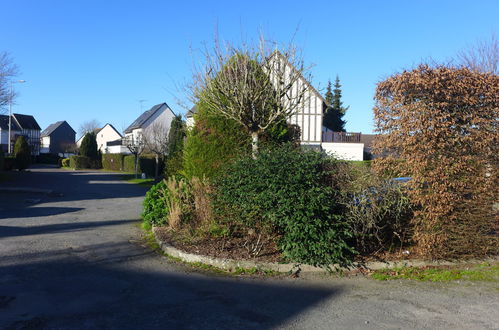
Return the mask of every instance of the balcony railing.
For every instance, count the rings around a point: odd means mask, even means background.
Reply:
[[[348,143],[360,143],[361,141],[361,133],[347,132],[337,132],[327,131],[322,133],[322,142],[327,142]]]

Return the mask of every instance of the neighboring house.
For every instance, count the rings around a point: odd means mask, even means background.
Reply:
[[[6,153],[8,150],[9,116],[7,115],[0,115],[0,148]],[[21,128],[17,125],[16,121],[12,119],[11,122],[11,138],[12,148],[13,148],[15,141],[13,137],[20,134],[21,130]]]
[[[18,136],[24,136],[26,139],[29,146],[30,146],[32,155],[39,155],[40,151],[40,133],[41,129],[34,117],[30,115],[18,114],[13,114],[11,118],[11,133],[12,153],[14,149],[15,142]],[[0,143],[3,149],[7,152],[8,146],[9,115],[2,115],[0,119],[1,132],[0,133]]]
[[[122,136],[114,127],[114,126],[108,123],[104,127],[96,129],[94,131],[96,138],[98,149],[101,153],[111,153],[107,149],[107,143],[112,141],[121,140]],[[80,147],[84,137],[84,134],[77,142],[77,146]]]
[[[50,125],[46,129],[41,132],[41,153],[61,154],[65,155],[74,152],[75,138],[76,133],[72,127],[65,121],[59,121]]]
[[[364,160],[364,144],[361,140],[361,133],[329,132],[323,125],[323,115],[328,106],[324,98],[301,74],[293,90],[297,91],[305,89],[301,104],[288,120],[290,124],[299,126],[300,132],[300,139],[301,145],[324,151],[329,154],[333,155],[340,159],[349,160]],[[281,53],[275,52],[270,60],[274,60],[281,61],[290,68],[287,70],[296,70]],[[194,126],[194,115],[197,111],[195,106],[186,113],[186,126],[190,127]]]
[[[149,110],[141,114],[125,131],[125,141],[140,141],[143,136],[151,132],[156,123],[162,125],[167,132],[170,127],[171,123],[175,116],[175,115],[169,106],[165,103],[161,103],[154,106]]]

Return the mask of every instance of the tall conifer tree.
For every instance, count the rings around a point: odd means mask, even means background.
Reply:
[[[346,121],[342,119],[345,113],[348,109],[348,107],[344,107],[341,98],[341,85],[339,81],[339,77],[337,75],[334,86],[334,89],[332,89],[331,81],[329,81],[326,92],[325,97],[328,107],[325,112],[323,121],[323,125],[329,129],[335,132],[345,132],[345,127]]]

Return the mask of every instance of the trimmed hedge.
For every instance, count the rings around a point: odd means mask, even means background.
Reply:
[[[88,157],[84,156],[71,156],[70,159],[70,167],[74,169],[98,169],[102,167],[101,165],[101,161],[98,159],[92,159]]]
[[[155,173],[155,160],[154,156],[144,155],[139,157],[138,168],[138,173],[145,173],[148,177],[153,177]],[[126,172],[130,172],[135,173],[135,155],[125,155],[123,163],[123,170]]]
[[[103,154],[102,157],[102,168],[107,170],[118,171],[123,171],[124,169],[124,161],[125,155],[123,154]]]
[[[3,168],[5,171],[9,171],[15,169],[16,167],[16,160],[14,156],[5,156],[4,159],[4,163]]]
[[[41,154],[37,156],[36,157],[36,163],[47,164],[59,165],[61,157],[57,156],[59,155],[51,154]]]

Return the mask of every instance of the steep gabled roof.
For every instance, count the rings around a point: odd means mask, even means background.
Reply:
[[[165,103],[154,105],[151,109],[146,111],[139,116],[130,126],[125,129],[125,133],[131,133],[133,129],[142,128],[145,122],[150,118],[164,106],[166,106],[166,108],[171,110],[167,104]]]
[[[9,116],[7,115],[0,115],[0,128],[3,130],[8,130],[9,128]],[[16,130],[18,131],[22,129],[18,126],[18,125],[15,120],[11,120],[11,130]]]
[[[197,112],[197,108],[195,104],[186,114],[186,117],[189,118],[193,117],[196,112]]]
[[[321,101],[323,101],[326,106],[328,106],[328,105],[325,99],[311,84],[303,75],[302,73],[297,70],[280,51],[276,50],[270,55],[269,60],[273,57],[278,57],[284,60],[285,64],[289,65],[292,69],[293,70],[298,73],[301,79],[313,94],[317,96]]]
[[[34,117],[30,115],[18,114],[13,114],[13,116],[21,128],[22,129],[42,130],[41,129]]]
[[[103,129],[107,126],[110,126],[120,137],[124,137],[122,135],[112,124],[108,123],[106,124],[101,128],[99,129],[98,130],[96,133],[97,134]]]
[[[65,121],[59,121],[50,125],[44,130],[41,133],[41,137],[49,136],[50,135],[58,128],[65,123],[66,123],[67,126],[76,133],[72,127]]]

